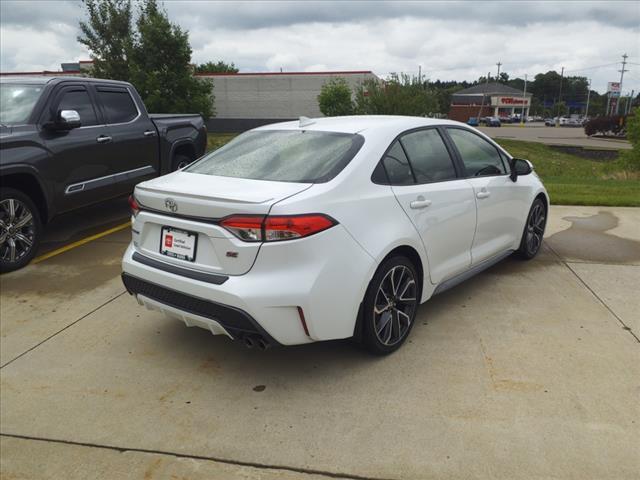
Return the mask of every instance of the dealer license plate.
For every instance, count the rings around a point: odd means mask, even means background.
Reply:
[[[198,234],[194,232],[176,229],[172,227],[163,226],[161,232],[160,253],[167,256],[192,262],[195,260]]]

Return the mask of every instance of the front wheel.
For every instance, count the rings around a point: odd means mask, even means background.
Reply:
[[[531,207],[523,233],[520,246],[517,252],[520,257],[527,260],[534,258],[540,250],[546,225],[546,207],[545,202],[538,197],[533,203]]]
[[[187,166],[194,161],[193,160],[193,159],[186,155],[182,154],[178,154],[174,156],[172,163],[172,171],[175,171],[183,168]]]
[[[388,354],[398,349],[404,342],[408,336],[413,326],[419,302],[420,286],[418,277],[415,267],[406,257],[396,256],[383,261],[370,283],[365,296],[363,315],[363,343],[366,349],[374,354],[381,355]]]
[[[32,200],[22,192],[11,188],[7,188],[0,191],[0,272],[8,272],[19,269],[28,264],[35,255],[40,241],[42,227],[39,213]]]

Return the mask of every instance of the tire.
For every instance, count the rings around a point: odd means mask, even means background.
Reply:
[[[395,351],[405,342],[413,326],[420,298],[420,283],[415,266],[404,256],[394,256],[384,261],[377,270],[368,287],[363,304],[362,329],[362,344],[371,353],[377,355],[386,355]]]
[[[186,155],[182,154],[178,154],[176,155],[175,155],[172,161],[172,171],[176,171],[177,170],[185,167],[194,161],[193,160],[192,158]]]
[[[534,258],[539,252],[542,242],[546,225],[547,211],[545,202],[541,198],[536,198],[533,203],[528,214],[519,248],[516,252],[519,257],[526,260]]]
[[[31,199],[19,190],[4,187],[0,192],[0,272],[10,272],[26,266],[34,257],[38,249],[42,234],[42,225],[39,211]]]

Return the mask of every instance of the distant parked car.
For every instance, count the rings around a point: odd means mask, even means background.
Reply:
[[[555,127],[555,119],[553,118],[546,118],[544,121],[545,126]]]
[[[487,117],[486,120],[486,125],[490,127],[501,127],[501,122],[499,118],[497,117]]]
[[[507,116],[500,116],[499,119],[500,122],[503,123],[512,123],[511,118]]]
[[[479,122],[477,117],[470,117],[467,122],[467,125],[476,127],[479,126]]]

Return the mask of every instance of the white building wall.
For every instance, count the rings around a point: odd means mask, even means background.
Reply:
[[[367,79],[379,79],[373,73],[361,73],[338,72],[334,73],[294,73],[270,74],[202,75],[198,77],[210,79],[214,84],[216,118],[289,119],[301,116],[314,117],[322,116],[318,106],[317,98],[323,84],[333,78],[340,77],[344,78],[353,89]]]

